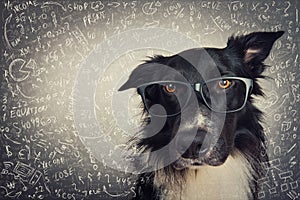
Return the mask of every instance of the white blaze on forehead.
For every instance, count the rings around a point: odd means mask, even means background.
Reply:
[[[200,112],[199,112],[197,116],[192,120],[189,122],[184,122],[183,129],[186,131],[201,129],[202,129],[209,132],[210,130],[211,132],[214,123],[212,121],[209,117],[205,115]]]

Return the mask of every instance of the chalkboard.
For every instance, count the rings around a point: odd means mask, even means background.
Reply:
[[[270,166],[266,166],[267,175],[258,182],[263,187],[259,194],[260,199],[300,200],[299,131],[300,94],[299,89],[299,41],[299,14],[300,4],[298,0],[259,0],[189,1],[171,0],[137,1],[133,0],[115,1],[84,0],[46,1],[29,0],[23,1],[5,0],[0,3],[1,19],[0,106],[0,199],[129,199],[135,196],[136,175],[126,171],[126,167],[110,159],[111,154],[118,152],[138,129],[140,108],[137,104],[138,98],[133,94],[122,105],[122,97],[117,91],[118,87],[125,82],[133,68],[148,57],[157,54],[170,55],[192,47],[225,47],[228,36],[248,33],[254,31],[285,31],[285,35],[276,42],[266,64],[270,65],[264,75],[271,78],[261,81],[266,97],[256,98],[256,105],[265,112],[264,127],[268,140]],[[102,135],[93,135],[99,126]]]

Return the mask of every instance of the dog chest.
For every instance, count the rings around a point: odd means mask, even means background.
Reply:
[[[217,167],[209,166],[205,166],[201,167],[197,170],[189,170],[186,175],[184,180],[180,181],[176,180],[168,179],[168,182],[162,181],[167,179],[160,177],[165,175],[161,173],[157,173],[155,178],[155,182],[156,186],[160,186],[160,188],[164,188],[162,192],[161,199],[166,200],[218,200],[216,199],[225,200],[242,200],[251,199],[251,191],[250,187],[251,175],[251,170],[250,165],[246,159],[240,154],[233,156],[229,156],[225,163],[222,165]]]

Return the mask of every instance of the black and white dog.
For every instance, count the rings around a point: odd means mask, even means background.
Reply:
[[[268,159],[265,150],[265,138],[261,124],[262,112],[253,105],[253,95],[264,95],[257,81],[258,78],[265,78],[262,74],[266,67],[263,62],[268,56],[275,41],[284,34],[281,32],[257,32],[229,38],[226,47],[222,49],[214,48],[208,48],[190,49],[169,57],[161,56],[156,56],[137,67],[131,74],[128,81],[120,87],[120,91],[132,88],[137,88],[137,92],[142,97],[146,127],[156,122],[163,122],[162,126],[153,135],[153,128],[144,128],[142,132],[143,137],[138,137],[134,140],[141,151],[153,153],[158,166],[155,170],[141,174],[136,189],[137,195],[135,199],[157,200],[162,199],[170,200],[221,199],[239,200],[252,199],[258,199],[258,192],[259,188],[258,179],[264,175],[263,163],[267,163]],[[167,146],[167,153],[161,154],[154,153]]]

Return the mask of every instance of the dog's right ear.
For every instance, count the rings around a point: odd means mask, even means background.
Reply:
[[[133,87],[131,86],[130,81],[130,77],[129,80],[121,86],[118,90],[119,91],[123,91]]]
[[[154,63],[145,63],[138,66],[138,67],[134,69],[130,75],[128,80],[117,90],[119,91],[123,91],[132,88],[136,88],[141,85],[143,84],[151,81],[151,77],[153,77],[153,71],[154,73],[153,66],[154,68]]]

